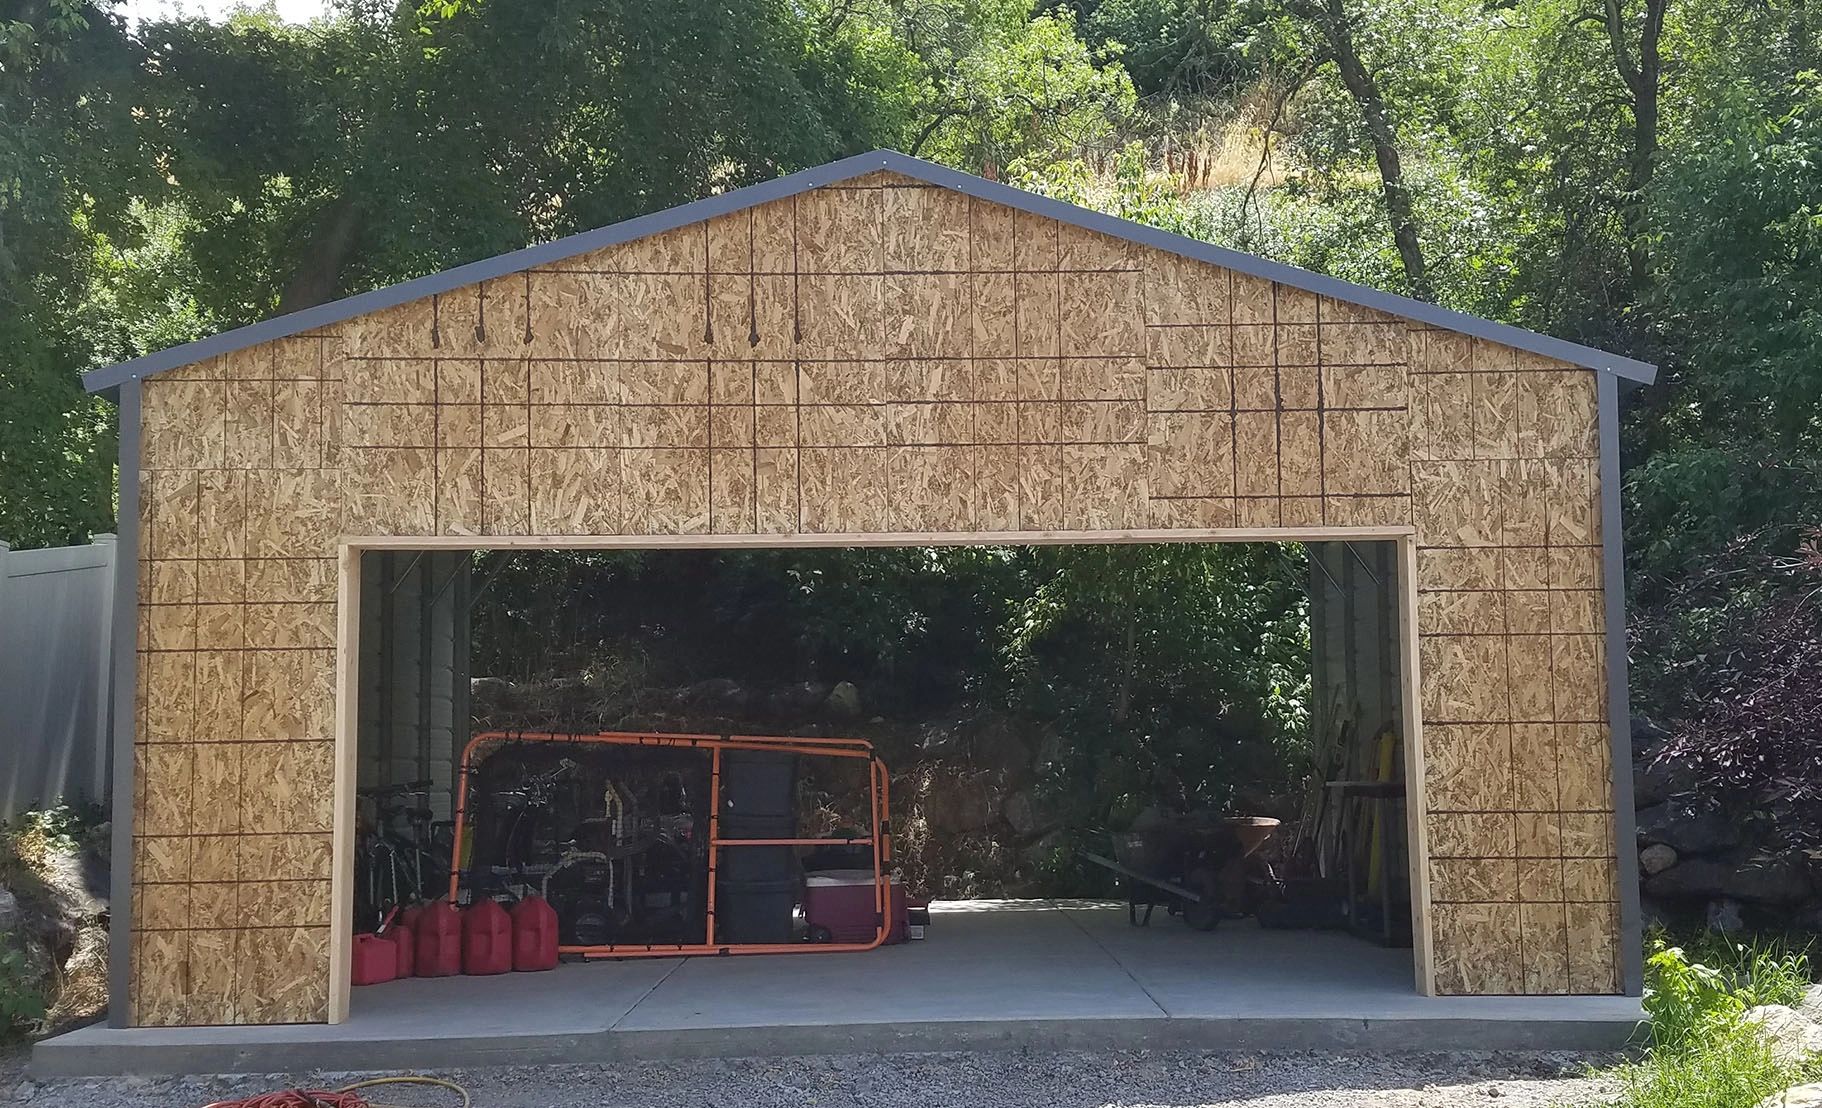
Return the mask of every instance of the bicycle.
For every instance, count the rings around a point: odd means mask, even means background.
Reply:
[[[436,820],[427,805],[427,793],[435,783],[425,780],[359,789],[356,796],[374,806],[373,822],[361,836],[356,850],[355,924],[377,927],[390,910],[427,899],[432,887],[449,868],[450,846],[440,842],[450,825]],[[396,828],[402,816],[410,832],[401,834]],[[416,798],[417,804],[408,804],[406,797]]]

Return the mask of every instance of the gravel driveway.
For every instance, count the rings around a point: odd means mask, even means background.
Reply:
[[[1244,1104],[1252,1108],[1335,1108],[1384,1105],[1405,1108],[1556,1108],[1599,1103],[1612,1088],[1607,1080],[1585,1076],[1589,1067],[1613,1059],[1569,1054],[1418,1053],[1342,1055],[1310,1053],[1079,1052],[1075,1053],[943,1053],[496,1068],[440,1074],[468,1087],[476,1108],[769,1108],[773,1106],[907,1106],[913,1108],[1138,1108],[1145,1105],[1184,1108]],[[22,1054],[0,1059],[0,1100],[45,1108],[195,1108],[209,1101],[297,1085],[335,1087],[359,1075],[104,1080],[19,1083]],[[369,1094],[388,1105],[456,1105],[448,1091],[392,1087]]]

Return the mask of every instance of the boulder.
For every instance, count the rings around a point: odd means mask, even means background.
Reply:
[[[1006,787],[1016,789],[1032,780],[1032,751],[1012,721],[1000,715],[991,715],[978,722],[972,734],[973,761],[978,768],[996,770]]]
[[[831,714],[844,718],[856,718],[862,713],[862,703],[859,690],[856,685],[848,681],[840,681],[831,689],[824,705]]]
[[[1781,906],[1795,905],[1808,898],[1813,887],[1808,865],[1800,859],[1788,856],[1773,856],[1753,859],[1735,868],[1724,887],[1727,895],[1762,904]]]
[[[1641,810],[1663,804],[1671,798],[1688,790],[1693,784],[1690,774],[1683,768],[1674,764],[1656,763],[1642,761],[1634,764],[1633,781],[1634,804]]]
[[[679,702],[691,706],[737,712],[744,711],[750,702],[750,694],[744,686],[730,678],[709,678],[689,685],[680,690]]]
[[[807,681],[780,689],[772,695],[769,702],[770,708],[776,715],[797,715],[813,712],[823,705],[831,690],[829,685],[821,682]]]
[[[1712,901],[1707,906],[1705,921],[1709,929],[1725,934],[1738,933],[1744,929],[1743,907],[1738,901],[1723,898]]]
[[[1738,865],[1706,859],[1687,860],[1652,875],[1644,882],[1645,891],[1652,896],[1665,899],[1722,897],[1769,905],[1793,905],[1801,902],[1809,895],[1811,884],[1806,867],[1787,857],[1757,858]]]
[[[924,725],[920,732],[919,745],[924,755],[934,758],[942,758],[958,755],[963,752],[965,742],[958,729],[946,724],[930,723]]]
[[[1630,728],[1631,746],[1635,753],[1642,758],[1654,753],[1668,736],[1667,732],[1645,717],[1633,714],[1630,718]]]
[[[1822,1023],[1822,984],[1816,984],[1808,987],[1796,1009],[1798,1013],[1813,1022]]]
[[[1822,1108],[1822,1083],[1812,1083],[1793,1087],[1767,1097],[1758,1104],[1755,1108]]]
[[[1744,1023],[1755,1028],[1779,1060],[1792,1065],[1801,1064],[1814,1054],[1822,1053],[1822,1026],[1806,1018],[1793,1009],[1783,1005],[1764,1005],[1749,1009],[1741,1016]]]
[[[1023,855],[1029,863],[1035,866],[1049,865],[1068,849],[1068,840],[1065,831],[1058,830],[1047,834],[1025,849]]]
[[[1005,802],[1004,813],[1007,822],[1018,835],[1026,837],[1050,831],[1060,827],[1064,821],[1058,808],[1035,790],[1027,789],[1012,794]]]
[[[1677,852],[1666,844],[1658,843],[1645,847],[1639,854],[1639,864],[1642,871],[1648,876],[1660,873],[1677,864],[1678,860]]]
[[[1638,834],[1642,845],[1667,844],[1684,857],[1716,854],[1737,846],[1742,842],[1740,831],[1735,822],[1719,811],[1693,808],[1681,802],[1671,801],[1640,810],[1637,814]]]
[[[984,773],[972,773],[934,781],[923,805],[925,818],[934,834],[982,831],[993,820],[995,791],[990,776]]]
[[[1053,733],[1046,735],[1039,743],[1034,758],[1034,770],[1041,775],[1057,771],[1062,768],[1067,751],[1067,741],[1060,735]]]

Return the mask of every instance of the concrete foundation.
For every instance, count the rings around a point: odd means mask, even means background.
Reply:
[[[1381,948],[1337,933],[1263,931],[1249,924],[1227,924],[1212,934],[1195,932],[1160,914],[1149,929],[1130,928],[1123,907],[1044,901],[939,903],[926,940],[861,954],[632,960],[560,966],[555,972],[487,978],[417,979],[355,989],[351,1019],[341,1024],[147,1029],[84,1028],[36,1045],[31,1068],[43,1076],[473,1067],[479,1065],[704,1056],[743,1056],[968,1049],[1197,1049],[1466,1050],[1611,1049],[1626,1043],[1641,1017],[1638,999],[1618,997],[1422,997],[1414,991],[1411,951]]]

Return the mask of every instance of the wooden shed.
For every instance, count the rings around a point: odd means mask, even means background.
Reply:
[[[1635,993],[1640,989],[1617,491],[1617,389],[1654,371],[1634,361],[1139,226],[891,152],[877,152],[283,317],[90,373],[87,385],[120,398],[122,576],[117,617],[114,1020],[135,1025],[336,1021],[347,1013],[357,575],[362,550],[551,546],[713,546],[1369,539],[1396,543],[1418,991],[1446,994]]]

